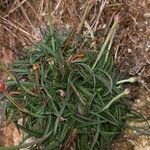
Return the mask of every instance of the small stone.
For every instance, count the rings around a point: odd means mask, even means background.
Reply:
[[[150,17],[150,13],[145,13],[143,16],[147,18],[149,18]]]
[[[130,53],[133,51],[129,48],[127,49],[129,54]]]

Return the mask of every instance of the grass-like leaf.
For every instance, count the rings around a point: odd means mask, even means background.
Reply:
[[[20,125],[16,122],[17,126],[26,132],[30,137],[34,137],[40,139],[27,145],[26,147],[35,147],[38,149],[65,149],[69,148],[82,149],[103,149],[109,146],[113,138],[121,132],[124,126],[125,120],[128,110],[126,105],[121,102],[127,94],[128,96],[128,91],[125,91],[121,85],[117,86],[120,82],[113,61],[110,51],[110,46],[115,33],[118,22],[115,21],[106,39],[99,52],[96,53],[92,51],[86,51],[79,53],[75,45],[65,45],[65,39],[58,36],[54,31],[50,30],[50,31],[42,42],[33,46],[33,48],[24,54],[24,59],[15,61],[9,68],[2,66],[0,67],[7,72],[11,79],[6,82],[9,88],[4,93],[6,99],[8,99],[7,115],[13,120],[13,114],[18,114],[18,116],[14,116],[15,120],[22,118],[24,119],[24,124]],[[108,47],[109,52],[105,51]],[[24,147],[22,144],[20,147]]]

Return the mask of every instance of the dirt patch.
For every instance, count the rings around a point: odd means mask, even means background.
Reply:
[[[112,149],[115,150],[120,150],[118,149],[125,150],[149,150],[150,146],[150,136],[148,135],[147,136],[142,134],[141,132],[137,132],[139,131],[132,129],[134,130],[126,130],[122,136],[122,137],[116,140],[113,145]],[[150,111],[150,96],[149,92],[145,89],[144,88],[140,88],[139,90],[139,94],[138,98],[134,99],[134,103],[132,104],[132,108],[141,114],[146,117],[149,117]],[[148,124],[150,122],[148,119],[148,122],[140,122],[136,121],[128,122],[131,126],[138,127],[140,130],[141,126],[145,131],[148,131],[144,134],[148,134],[149,131]]]
[[[145,117],[149,117],[150,111],[149,105],[150,103],[150,47],[150,2],[146,0],[139,1],[135,0],[131,0],[133,1],[125,1],[123,6],[122,9],[122,23],[120,24],[120,28],[117,35],[115,43],[115,60],[121,71],[124,72],[128,73],[129,75],[138,77],[140,81],[139,85],[135,85],[137,86],[135,87],[137,95],[136,93],[135,99],[133,96],[133,100],[134,102],[132,105],[133,109],[140,113]],[[124,136],[121,140],[121,142],[115,142],[115,149],[118,147],[122,147],[123,144],[126,148],[121,148],[124,149],[147,150],[150,148],[150,140],[149,136],[144,136],[140,133],[134,130],[133,131],[129,130],[125,132]],[[129,123],[133,126],[137,126],[138,127],[146,125],[138,122],[131,122],[133,123]],[[149,132],[149,129],[146,130]]]
[[[149,83],[150,71],[150,43],[150,36],[149,38],[150,32],[150,4],[147,0],[143,1],[139,1],[133,0],[131,1],[126,1],[123,8],[122,9],[122,22],[120,26],[120,30],[118,32],[116,40],[116,45],[117,43],[116,50],[116,61],[119,65],[122,71],[127,71],[130,75],[143,77],[147,83]]]
[[[18,129],[16,127],[14,123],[11,123],[7,125],[0,130],[0,145],[6,146],[15,145],[19,144],[19,143],[21,140],[22,135]]]

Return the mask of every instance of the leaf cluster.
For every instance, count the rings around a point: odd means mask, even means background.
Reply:
[[[11,102],[6,106],[6,111],[9,119],[14,121],[18,127],[25,131],[29,136],[26,138],[33,137],[38,139],[46,136],[45,140],[40,140],[40,142],[30,146],[31,149],[35,148],[40,149],[64,149],[73,148],[81,150],[84,149],[107,149],[114,137],[122,131],[128,109],[125,103],[123,88],[115,84],[120,80],[118,73],[114,65],[112,56],[107,49],[107,45],[103,52],[100,59],[93,69],[93,65],[98,56],[98,52],[102,45],[98,46],[97,51],[82,51],[72,44],[65,45],[65,40],[63,37],[48,33],[42,42],[33,46],[33,48],[27,51],[24,58],[15,61],[7,70],[7,72],[11,79],[6,82],[11,92],[5,92],[5,97]],[[17,120],[23,117],[23,123],[19,124]]]

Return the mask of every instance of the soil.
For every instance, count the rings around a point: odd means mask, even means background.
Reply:
[[[116,49],[117,53],[116,56],[116,60],[117,64],[119,64],[121,70],[124,71],[128,72],[130,75],[135,76],[141,77],[148,85],[150,82],[150,35],[150,1],[144,0],[141,1],[137,0],[134,0],[130,1],[126,1],[126,5],[124,5],[122,15],[123,17],[121,25],[117,35],[116,42]]]
[[[86,18],[87,23],[89,26],[93,26],[93,30],[97,30],[96,34],[98,38],[98,42],[102,41],[106,30],[111,22],[112,16],[117,13],[120,13],[121,19],[120,25],[116,35],[113,45],[114,60],[120,71],[129,76],[133,76],[138,78],[138,83],[130,87],[133,89],[135,94],[133,94],[131,99],[132,107],[137,111],[143,115],[149,117],[150,111],[150,42],[150,0],[105,0],[103,1],[91,0],[91,5],[93,5],[88,14]],[[37,1],[37,5],[29,3],[30,5],[26,3],[30,1],[24,2],[21,6],[26,10],[26,14],[31,17],[28,19],[22,11],[23,11],[15,1],[12,1],[3,8],[3,13],[5,10],[5,14],[2,13],[1,16],[7,19],[8,21],[1,19],[0,23],[1,25],[1,39],[0,52],[1,62],[8,64],[12,61],[15,56],[19,57],[20,53],[19,50],[30,45],[31,41],[38,41],[41,39],[40,32],[41,27],[44,30],[46,27],[44,21],[47,17],[45,9],[45,6],[48,1],[42,1]],[[61,0],[57,1],[53,0],[51,5],[52,9],[53,24],[57,26],[58,30],[63,30],[75,28],[75,31],[79,29],[78,27],[84,13],[84,9],[86,5],[86,0]],[[150,137],[133,130],[126,130],[122,137],[116,140],[112,146],[112,150],[150,150]],[[8,130],[16,129],[12,125],[4,127],[9,129],[1,131],[6,138],[0,137],[0,141],[3,141],[2,145],[9,145],[4,142],[8,140],[13,138],[15,131],[11,133],[10,131],[8,135]],[[83,27],[80,32],[84,34],[87,29],[83,23]],[[130,122],[131,125],[141,126],[143,124],[134,122]],[[10,19],[17,27],[12,26],[8,27]],[[0,74],[0,78],[2,79],[5,77],[1,71]],[[31,10],[30,4],[34,8],[35,14]],[[20,24],[19,26],[12,20],[17,20]],[[12,141],[11,143],[11,139],[9,144],[18,144]],[[38,16],[35,17],[36,12]],[[33,21],[31,24],[29,20]],[[104,4],[104,7],[101,5]],[[100,14],[100,17],[97,15]],[[20,136],[18,133],[18,137]]]

